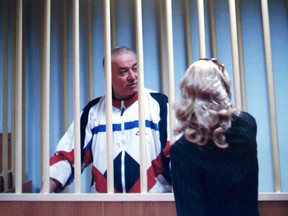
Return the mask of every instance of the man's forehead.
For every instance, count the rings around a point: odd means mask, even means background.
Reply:
[[[134,65],[137,64],[137,60],[135,55],[132,54],[134,53],[122,53],[124,54],[120,55],[119,54],[115,56],[113,56],[112,61],[112,63],[118,65],[120,67],[129,67]]]

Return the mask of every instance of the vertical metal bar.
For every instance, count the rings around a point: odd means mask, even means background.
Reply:
[[[162,92],[168,95],[168,91],[169,87],[168,88],[167,63],[167,59],[166,52],[167,54],[166,47],[166,39],[165,18],[165,13],[164,9],[165,1],[167,0],[160,0],[159,3],[159,17],[160,33],[160,37],[161,55],[161,70],[162,84],[161,88]]]
[[[81,151],[80,138],[80,86],[79,75],[80,71],[79,46],[79,1],[77,0],[73,0],[73,61],[74,83],[74,162],[75,184],[75,193],[81,193],[81,159],[80,155]]]
[[[15,116],[15,160],[16,158],[15,167],[15,192],[18,193],[22,193],[22,43],[23,25],[22,21],[23,17],[23,4],[22,0],[17,0],[16,29],[16,83],[16,87]]]
[[[246,99],[247,101],[246,94],[246,84],[245,77],[244,58],[243,45],[242,40],[243,42],[242,35],[242,30],[241,15],[240,0],[236,0],[236,10],[237,28],[238,45],[239,55],[239,66],[240,80],[241,96],[242,110],[247,110],[247,104]]]
[[[263,25],[264,42],[265,54],[266,70],[266,74],[268,93],[269,110],[270,124],[270,131],[272,146],[273,169],[274,175],[274,188],[275,192],[281,192],[281,176],[280,171],[279,150],[278,146],[277,125],[277,120],[275,103],[274,82],[273,72],[271,42],[270,33],[269,12],[267,0],[261,0],[262,19]]]
[[[199,50],[200,58],[205,58],[206,56],[205,38],[205,27],[204,10],[204,0],[197,0],[198,19],[198,30]]]
[[[43,156],[42,170],[43,172],[43,192],[48,194],[50,190],[49,185],[49,161],[50,129],[49,125],[50,115],[50,61],[50,40],[51,6],[51,0],[46,0],[44,10],[44,36],[43,47],[44,45],[43,54],[43,82],[42,80],[43,85],[42,90],[43,94],[42,107],[42,122],[41,133]]]
[[[210,37],[211,39],[212,55],[213,58],[217,58],[218,54],[217,46],[217,42],[216,25],[215,8],[215,0],[212,0],[208,1],[209,14],[210,32],[211,36]]]
[[[114,171],[113,162],[113,150],[112,127],[112,90],[111,85],[112,87],[111,65],[111,34],[110,5],[110,0],[105,0],[104,3],[104,22],[105,56],[105,70],[106,92],[106,132],[107,154],[107,184],[108,182],[107,189],[108,193],[114,193],[114,174],[113,169]]]
[[[2,174],[4,182],[4,192],[7,191],[8,187],[8,161],[9,159],[8,154],[9,156],[8,147],[8,52],[9,54],[8,49],[9,40],[8,42],[9,33],[8,12],[8,5],[7,1],[4,1],[3,6],[3,69],[3,78],[2,80],[3,84],[2,88],[3,92],[2,94],[3,98],[3,111],[2,115],[3,121],[2,145]]]
[[[186,47],[186,54],[187,68],[191,63],[192,65],[192,41],[191,24],[191,19],[190,4],[190,0],[185,0],[185,8],[184,6],[185,14],[185,35]]]
[[[166,3],[166,13],[167,33],[168,54],[168,73],[169,93],[169,124],[167,126],[169,125],[170,135],[170,143],[174,143],[175,139],[173,135],[173,129],[175,125],[175,121],[176,122],[173,108],[173,104],[175,99],[175,94],[174,85],[175,87],[174,80],[174,61],[173,40],[173,34],[172,25],[173,27],[172,18],[172,5],[171,0],[167,0]]]
[[[241,93],[240,82],[240,78],[239,59],[238,40],[237,35],[237,24],[236,17],[235,0],[229,0],[229,4],[230,24],[231,34],[232,48],[233,68],[234,74],[233,72],[234,78],[234,88],[235,102],[237,107],[242,108]]]
[[[87,23],[88,49],[88,67],[89,91],[89,98],[91,101],[94,97],[94,85],[93,66],[93,23],[92,14],[93,16],[92,9],[92,0],[89,0],[87,3]]]
[[[146,156],[146,150],[145,127],[145,111],[144,106],[145,108],[144,97],[144,67],[143,44],[143,40],[142,17],[142,1],[140,0],[136,0],[136,41],[138,60],[138,77],[139,105],[139,119],[140,141],[140,170],[141,188],[141,192],[143,193],[147,192],[147,177]]]

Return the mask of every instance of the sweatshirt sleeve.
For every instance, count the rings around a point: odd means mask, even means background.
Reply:
[[[60,140],[57,145],[56,151],[54,155],[50,158],[50,177],[60,182],[62,187],[64,187],[72,181],[73,177],[74,152],[74,123],[72,123],[67,131],[64,135]]]

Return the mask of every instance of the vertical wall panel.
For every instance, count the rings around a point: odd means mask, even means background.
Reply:
[[[118,0],[112,0],[111,3],[111,11],[110,9],[111,13],[110,12],[111,16],[111,44],[112,48],[116,47],[117,45],[117,41],[116,26],[117,22],[116,15],[116,1]]]
[[[12,99],[12,113],[14,113],[16,109],[16,37],[17,39],[16,32],[16,14],[17,8],[15,7],[13,11],[12,22],[12,32],[11,30],[12,35],[11,40],[12,38],[12,60],[11,58],[12,66],[12,75],[11,79],[12,87],[12,95],[11,93]],[[11,118],[12,123],[11,146],[11,172],[13,176],[15,173],[15,165],[16,167],[15,160],[16,151],[15,142],[15,136],[16,124],[15,115],[12,115],[12,120]],[[12,187],[15,187],[15,180],[13,180],[12,185]]]
[[[26,131],[26,124],[27,120],[26,113],[26,102],[27,98],[26,91],[27,87],[26,82],[27,78],[26,71],[26,52],[23,52],[25,51],[27,46],[26,39],[27,36],[26,31],[23,30],[27,28],[27,23],[25,22],[26,18],[26,14],[24,9],[23,8],[23,2],[22,5],[22,16],[23,18],[22,25],[22,72],[22,120],[22,181],[26,181],[26,172],[27,168],[26,163],[26,140],[27,136]],[[23,182],[22,187],[23,185],[22,190],[23,190],[25,182]]]
[[[186,64],[188,68],[192,63],[192,40],[191,23],[191,9],[190,11],[191,5],[190,0],[185,0],[185,20],[185,33],[186,55],[186,59],[187,63]]]
[[[92,100],[94,97],[94,84],[93,79],[94,81],[93,66],[93,15],[92,11],[93,7],[92,6],[93,0],[89,0],[87,3],[87,33],[88,47],[87,45],[88,53],[88,71],[89,89],[89,100]]]
[[[68,60],[68,48],[69,50],[68,43],[68,12],[69,6],[68,8],[69,0],[62,0],[62,20],[61,18],[63,31],[62,34],[62,39],[61,39],[63,46],[62,62],[63,64],[62,69],[63,67],[63,90],[62,94],[63,98],[63,126],[64,130],[67,130],[69,125],[68,115],[69,109],[68,103],[69,99],[69,93],[68,89],[69,89],[68,83],[69,77],[69,72],[68,67],[69,69]],[[69,192],[70,190],[70,185],[65,188],[65,192]]]
[[[68,6],[69,0],[63,0],[62,20],[63,36],[62,34],[63,53],[62,59],[63,65],[63,95],[64,103],[63,101],[64,107],[63,106],[64,112],[64,117],[63,115],[64,121],[64,129],[67,130],[68,128],[69,123],[68,118],[68,96],[69,98],[68,89]]]
[[[1,160],[2,158],[1,176],[3,177],[4,183],[4,191],[7,191],[8,187],[8,158],[9,160],[8,153],[8,46],[9,42],[8,39],[9,35],[8,16],[8,2],[4,0],[3,7],[3,59],[2,75],[3,73],[2,81],[2,85],[3,95],[2,93],[3,101],[3,120],[2,145],[2,151]]]

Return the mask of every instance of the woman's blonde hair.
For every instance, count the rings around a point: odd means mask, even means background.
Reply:
[[[215,145],[223,149],[229,145],[226,142],[224,133],[230,128],[233,115],[238,113],[239,110],[232,106],[231,102],[230,79],[228,74],[223,64],[221,64],[217,59],[200,59],[191,65],[187,70],[180,84],[181,95],[178,101],[174,103],[175,112],[178,123],[177,127],[175,129],[175,133],[178,134],[182,133],[185,135],[186,139],[194,143],[202,146],[207,144],[210,139],[214,140]]]

